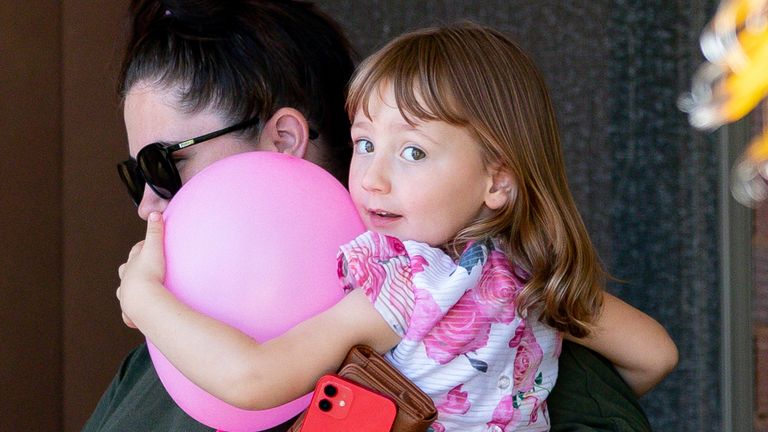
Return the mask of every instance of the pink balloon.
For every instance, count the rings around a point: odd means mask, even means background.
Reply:
[[[347,192],[341,184],[323,169],[305,160],[273,152],[248,152],[229,157],[211,165],[196,175],[178,192],[165,211],[166,286],[183,302],[205,314],[232,325],[261,342],[274,338],[299,323],[335,304],[343,295],[337,275],[336,254],[339,246],[351,240],[365,230]],[[231,432],[263,430],[284,422],[301,412],[309,404],[310,394],[269,410],[254,411],[242,410],[217,399],[195,385],[174,368],[155,346],[149,343],[150,354],[160,379],[176,403],[193,418],[208,426]]]

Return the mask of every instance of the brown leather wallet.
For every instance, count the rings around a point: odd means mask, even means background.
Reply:
[[[390,397],[395,401],[397,408],[397,414],[391,432],[424,432],[437,418],[437,412],[432,399],[422,391],[396,369],[379,354],[369,347],[364,345],[356,345],[350,351],[336,374]],[[304,415],[302,414],[288,432],[296,432],[300,431]]]

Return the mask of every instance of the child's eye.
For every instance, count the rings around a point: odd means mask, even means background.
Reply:
[[[413,161],[417,161],[422,159],[426,157],[426,153],[422,150],[418,148],[413,146],[408,146],[410,147],[405,148],[401,154],[407,160]]]
[[[372,142],[366,139],[359,139],[355,141],[355,152],[363,154],[370,153],[374,151],[374,146]]]

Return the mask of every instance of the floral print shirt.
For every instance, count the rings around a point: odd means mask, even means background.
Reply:
[[[377,310],[402,339],[398,345],[385,355],[389,361],[433,399],[438,410],[438,419],[431,427],[431,431],[549,431],[549,420],[545,399],[555,384],[558,358],[562,339],[557,331],[541,323],[533,312],[524,317],[517,313],[515,301],[527,278],[526,273],[512,265],[502,252],[490,241],[471,243],[456,262],[442,251],[419,242],[405,241],[368,231],[342,247],[339,254],[339,275],[345,290],[362,289]]]

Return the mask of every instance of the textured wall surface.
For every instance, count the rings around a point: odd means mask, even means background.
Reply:
[[[755,407],[755,431],[763,432],[768,431],[768,202],[763,202],[754,212],[754,229],[752,241],[753,286],[752,307],[752,317],[754,341],[755,367]],[[768,127],[768,102],[763,101],[762,111],[754,111],[758,114],[752,116],[752,136],[756,136]]]
[[[613,283],[609,290],[658,319],[676,340],[682,357],[677,371],[642,400],[656,431],[721,431],[719,390],[720,344],[717,239],[717,154],[713,139],[693,131],[675,105],[676,97],[689,88],[691,75],[701,60],[697,38],[718,3],[714,0],[598,1],[566,2],[550,0],[443,1],[377,0],[324,0],[317,2],[342,24],[363,57],[387,40],[409,29],[464,19],[490,25],[508,33],[533,55],[549,83],[558,114],[571,187],[594,240],[609,271],[623,283]]]

